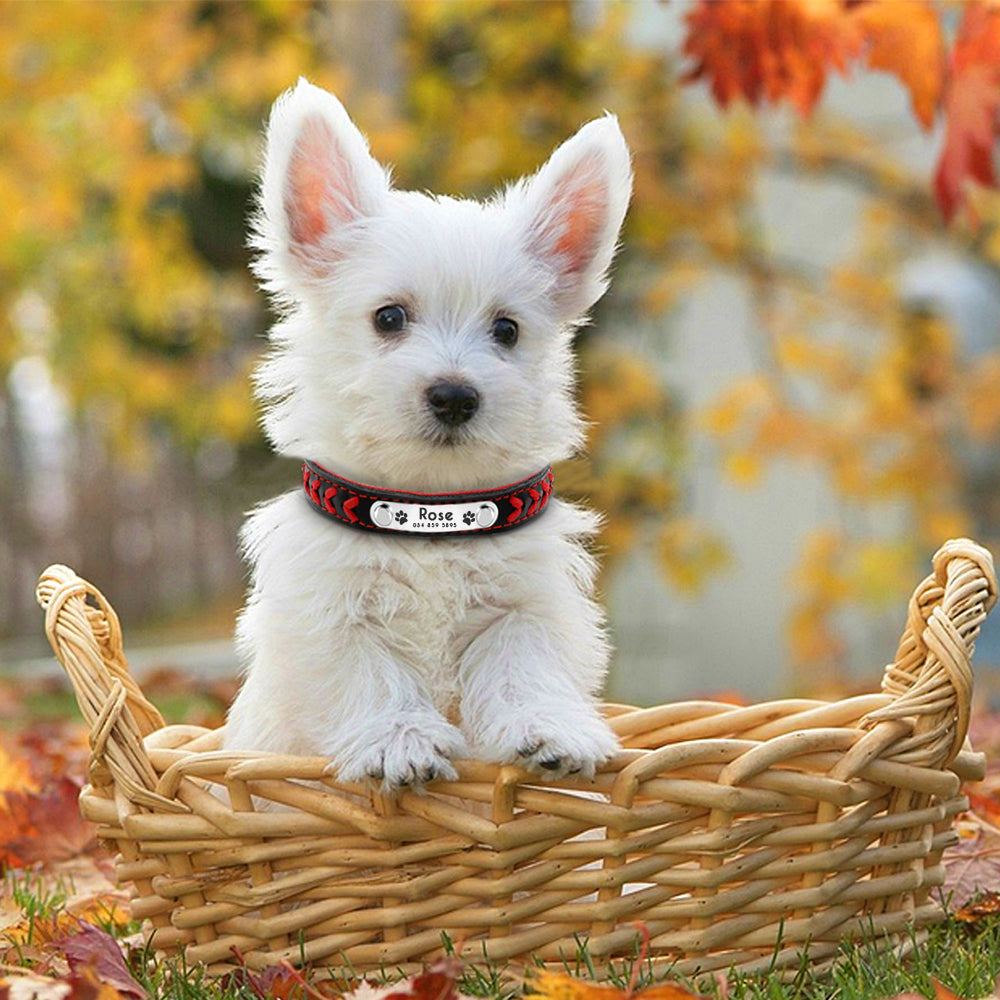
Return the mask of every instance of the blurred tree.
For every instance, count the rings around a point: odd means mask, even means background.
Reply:
[[[5,146],[0,166],[0,338],[7,366],[19,355],[43,352],[77,407],[93,404],[119,448],[138,448],[151,428],[161,426],[190,444],[215,435],[236,442],[255,432],[246,379],[248,347],[262,320],[241,249],[249,176],[256,158],[256,133],[274,96],[302,71],[335,88],[344,80],[325,66],[321,47],[314,40],[312,7],[303,4],[237,3],[39,3],[4,3],[0,27],[0,116]],[[44,310],[38,323],[19,322],[26,293],[38,296]]]
[[[558,142],[607,107],[619,108],[636,150],[636,197],[622,283],[614,301],[622,311],[635,307],[665,239],[691,214],[687,191],[670,181],[679,170],[674,75],[665,60],[632,51],[624,42],[625,7],[584,24],[581,7],[568,3],[370,4],[259,3],[3,3],[0,21],[0,120],[5,138],[0,180],[0,375],[25,357],[43,358],[70,399],[89,441],[138,467],[164,468],[164,450],[177,446],[197,457],[171,476],[183,495],[193,493],[204,456],[212,465],[215,444],[256,448],[260,441],[247,379],[268,319],[248,272],[243,242],[262,122],[274,97],[302,74],[340,94],[369,135],[376,155],[395,164],[401,185],[476,196],[539,165]],[[561,488],[609,511],[603,541],[613,557],[642,537],[677,534],[675,473],[682,451],[676,408],[659,375],[631,356],[584,339],[582,400],[595,422],[588,458],[560,471]],[[678,546],[659,545],[665,566],[679,584],[694,585],[720,558],[721,548],[703,531]],[[115,523],[125,516],[111,500],[89,497],[85,506],[94,521],[90,559],[113,558]],[[710,225],[732,191],[728,184],[701,206]],[[661,282],[660,305],[670,296]]]
[[[920,0],[717,0],[699,0],[689,10],[686,52],[696,61],[686,80],[706,79],[721,106],[742,98],[753,107],[788,102],[805,118],[790,148],[758,148],[748,171],[837,178],[855,187],[864,200],[864,224],[855,254],[827,273],[775,254],[752,209],[739,217],[733,259],[751,283],[762,337],[758,376],[730,386],[705,416],[705,425],[722,445],[724,467],[738,482],[753,483],[767,462],[789,457],[823,468],[840,506],[841,524],[814,534],[803,551],[794,581],[797,597],[788,628],[794,662],[827,667],[834,678],[845,657],[838,616],[849,606],[894,603],[909,591],[928,554],[949,536],[996,533],[995,505],[984,503],[983,478],[971,456],[1000,440],[1000,421],[994,418],[1000,348],[997,317],[989,330],[955,331],[941,311],[903,296],[899,281],[904,263],[930,246],[948,247],[991,285],[1000,288],[1000,254],[996,235],[1000,208],[992,159],[1000,100],[1000,9],[980,0],[966,2],[950,53],[946,51],[951,7]],[[947,126],[933,189],[900,171],[867,137],[841,123],[810,120],[830,71],[847,75],[856,64],[895,75],[909,92],[914,116],[925,130],[941,117]],[[897,529],[871,528],[887,510],[895,511]],[[986,480],[1000,490],[1000,468],[993,459]],[[982,342],[976,347],[957,338],[956,331]]]
[[[679,101],[675,65],[628,42],[629,4],[417,2],[399,4],[272,2],[6,3],[0,11],[0,379],[24,358],[43,358],[68,396],[92,449],[106,445],[156,468],[128,502],[128,530],[137,536],[154,492],[168,488],[177,507],[215,502],[197,483],[225,447],[261,448],[247,377],[268,318],[246,268],[246,219],[262,123],[272,99],[302,73],[341,95],[403,186],[476,196],[539,165],[557,142],[608,107],[616,110],[634,153],[635,192],[616,281],[595,319],[663,324],[694,281],[718,271],[742,277],[752,294],[760,323],[757,376],[730,386],[699,420],[719,442],[722,467],[737,483],[753,484],[768,461],[787,455],[825,468],[850,523],[891,502],[907,511],[907,529],[896,536],[838,528],[816,536],[802,555],[790,635],[799,662],[838,664],[842,656],[834,621],[844,606],[897,599],[913,582],[919,550],[963,529],[973,515],[955,440],[995,441],[1000,425],[1000,355],[971,362],[939,316],[905,308],[893,278],[913,248],[942,242],[990,268],[1000,256],[1000,196],[970,189],[969,180],[992,183],[992,165],[982,158],[995,129],[994,6],[971,2],[950,53],[939,9],[920,0],[720,0],[692,5],[687,52],[720,101],[791,102],[803,113],[814,108],[829,74],[861,66],[898,75],[921,126],[945,115],[948,129],[936,193],[946,209],[970,205],[978,218],[944,229],[928,185],[903,173],[860,133],[835,122],[807,121],[787,147],[763,142],[752,114],[737,111],[723,122],[692,116]],[[601,541],[612,559],[642,544],[656,554],[667,579],[680,589],[697,587],[726,562],[724,541],[686,516],[680,483],[688,421],[655,364],[584,329],[580,337],[581,399],[592,424],[587,455],[558,471],[560,490],[608,512]],[[868,221],[856,256],[829,273],[775,253],[759,218],[756,183],[765,172],[839,178],[865,195]],[[182,530],[180,518],[158,531],[179,561],[202,560],[205,592],[217,585],[209,563],[232,539],[217,526]],[[94,554],[114,552],[125,517],[93,471],[86,481],[87,540]],[[6,476],[29,474],[9,421],[2,428]],[[14,524],[18,491],[0,488],[0,518]]]

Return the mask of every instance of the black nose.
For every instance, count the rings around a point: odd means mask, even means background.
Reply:
[[[452,382],[440,382],[428,387],[426,394],[427,400],[437,419],[448,425],[457,426],[469,420],[476,412],[479,406],[479,394],[473,386]]]

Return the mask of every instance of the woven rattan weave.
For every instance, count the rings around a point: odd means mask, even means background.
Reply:
[[[81,810],[119,850],[118,877],[135,888],[133,915],[147,920],[154,946],[223,971],[233,967],[235,946],[252,969],[279,962],[411,970],[442,951],[443,931],[470,958],[571,960],[584,938],[596,964],[633,954],[636,918],[647,923],[653,960],[684,970],[797,968],[804,944],[814,965],[827,963],[843,938],[875,930],[885,940],[914,940],[942,914],[932,889],[942,883],[941,852],[952,841],[951,818],[965,807],[960,780],[982,777],[983,761],[967,747],[973,642],[997,592],[991,556],[971,541],[946,543],[909,604],[906,630],[879,693],[833,702],[786,700],[746,707],[703,701],[639,709],[611,704],[605,708],[624,750],[593,779],[544,782],[514,766],[459,762],[459,780],[390,799],[324,776],[325,759],[221,752],[221,730],[165,724],[128,673],[117,615],[100,593],[64,566],[49,567],[38,583],[48,636],[70,679],[91,734],[90,782],[81,795]]]

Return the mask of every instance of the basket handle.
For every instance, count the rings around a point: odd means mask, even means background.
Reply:
[[[915,719],[907,757],[914,763],[948,766],[961,751],[969,726],[973,680],[971,663],[981,623],[997,601],[997,581],[991,552],[969,539],[954,539],[945,543],[932,558],[933,571],[916,589],[909,602],[906,626],[893,662],[886,666],[882,682],[882,692],[893,696],[892,702],[866,716],[866,725],[899,718]]]
[[[35,597],[45,611],[45,630],[55,655],[69,676],[79,708],[90,730],[90,780],[96,786],[108,786],[113,782],[140,800],[156,786],[156,775],[143,745],[143,737],[165,725],[159,711],[147,700],[132,677],[123,653],[121,627],[116,613],[100,591],[66,566],[56,564],[47,568],[39,577]]]

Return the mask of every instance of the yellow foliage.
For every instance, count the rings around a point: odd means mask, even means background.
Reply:
[[[747,451],[729,452],[724,461],[724,468],[727,475],[737,484],[744,487],[749,487],[756,484],[760,478],[762,470],[760,459],[755,453]]]
[[[862,600],[876,606],[896,603],[913,589],[915,577],[914,572],[917,554],[911,542],[864,542],[853,554],[850,581],[852,593]]]
[[[7,318],[22,292],[41,288],[54,315],[50,360],[75,401],[110,400],[120,411],[111,432],[119,447],[133,451],[151,419],[182,427],[194,402],[204,411],[214,399],[224,409],[204,416],[207,427],[219,421],[244,437],[254,432],[252,423],[231,413],[230,396],[215,389],[232,347],[219,333],[225,328],[218,279],[195,245],[185,200],[199,192],[206,147],[241,152],[248,182],[261,119],[274,96],[302,74],[342,85],[343,74],[330,73],[322,46],[308,31],[311,12],[307,5],[219,5],[209,17],[198,3],[164,4],[10,4],[0,20],[0,124],[6,141],[0,175],[0,316]],[[242,309],[259,309],[250,282],[243,283]],[[0,374],[17,354],[0,348]],[[3,348],[18,340],[1,329]]]
[[[582,25],[574,4],[411,2],[398,7],[403,39],[402,100],[362,93],[320,29],[324,8],[302,3],[175,4],[6,4],[0,22],[0,275],[0,374],[31,346],[14,305],[27,291],[43,295],[54,316],[45,349],[76,407],[99,414],[118,448],[140,457],[148,427],[164,425],[193,447],[211,433],[237,444],[258,433],[246,375],[259,349],[264,313],[241,258],[209,263],[205,248],[222,225],[243,230],[242,214],[222,221],[202,217],[208,189],[222,178],[245,197],[258,154],[260,124],[273,98],[302,73],[346,96],[378,155],[392,162],[402,186],[477,195],[535,167],[583,121],[613,107],[634,152],[635,183],[620,270],[632,280],[620,301],[643,308],[645,323],[681,302],[695,283],[718,270],[745,277],[761,331],[752,333],[756,374],[729,382],[695,422],[717,442],[727,476],[750,486],[776,456],[793,456],[823,467],[840,502],[853,514],[888,500],[905,508],[915,537],[853,547],[850,539],[817,535],[801,554],[790,636],[799,661],[830,662],[840,654],[831,616],[851,600],[877,601],[900,584],[911,549],[972,528],[954,443],[963,434],[989,444],[1000,431],[1000,355],[968,365],[939,318],[904,313],[893,278],[900,262],[928,232],[927,218],[911,211],[907,177],[853,128],[819,119],[796,127],[789,162],[803,172],[847,164],[872,187],[854,252],[820,274],[768,256],[770,240],[755,211],[757,169],[773,155],[747,110],[723,119],[689,114],[676,100],[676,69],[663,58],[625,45],[629,5],[605,5],[593,24]],[[590,424],[588,456],[559,467],[559,489],[608,512],[600,544],[613,557],[651,537],[666,577],[681,588],[698,587],[726,564],[722,542],[681,514],[678,470],[685,458],[684,428],[657,362],[603,345],[600,329],[584,333],[580,398]],[[1000,228],[994,225],[969,252],[1000,261]],[[976,208],[990,221],[1000,220],[1000,197],[981,191]]]
[[[11,756],[2,743],[0,743],[0,811],[4,808],[3,792],[31,792],[37,790],[37,785],[32,776],[29,762],[22,756]]]
[[[968,512],[957,507],[933,509],[923,513],[919,521],[920,540],[929,548],[936,548],[949,539],[967,537],[972,533],[972,526]]]
[[[844,548],[844,541],[840,535],[832,531],[816,531],[806,539],[801,557],[793,578],[793,584],[797,592],[831,605],[838,603],[850,594],[849,581],[838,568]]]
[[[988,441],[1000,431],[1000,356],[992,355],[981,360],[974,370],[970,372],[960,389],[960,401],[963,411],[964,420],[971,436],[977,440]]]
[[[670,521],[662,529],[656,541],[655,552],[659,563],[667,578],[682,591],[692,592],[701,589],[709,578],[727,565],[730,557],[723,542],[691,518],[684,517]]]
[[[588,376],[582,388],[581,401],[585,416],[592,422],[597,433],[605,433],[620,420],[654,410],[663,404],[665,397],[662,385],[649,364],[639,357],[620,353],[614,354],[604,351],[588,357]]]
[[[743,420],[750,415],[759,415],[766,407],[770,401],[770,395],[765,381],[758,378],[745,378],[733,382],[714,404],[701,415],[701,423],[710,432],[721,437],[733,433]]]

